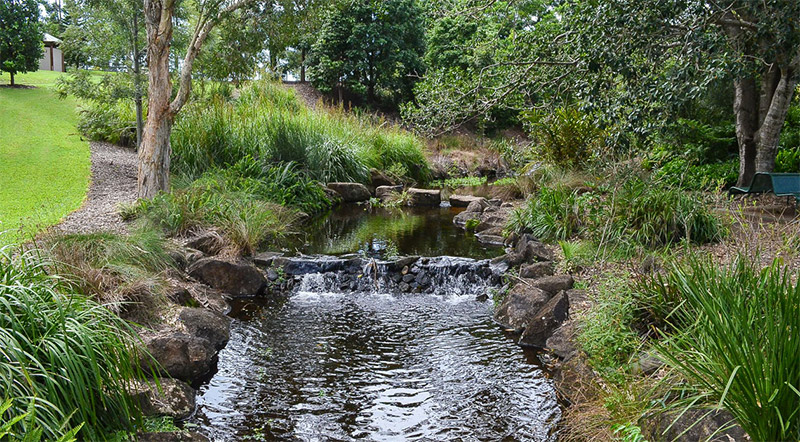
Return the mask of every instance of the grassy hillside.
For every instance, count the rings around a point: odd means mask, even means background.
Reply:
[[[19,75],[15,79],[17,84],[35,86],[35,88],[16,88],[0,87],[0,178],[0,231],[6,231],[0,238],[0,244],[14,242],[29,234],[56,223],[66,215],[80,206],[87,192],[90,174],[90,159],[88,142],[82,141],[76,130],[76,103],[73,99],[59,100],[52,88],[60,73],[43,71]],[[8,85],[10,76],[5,74],[0,77],[0,85]]]

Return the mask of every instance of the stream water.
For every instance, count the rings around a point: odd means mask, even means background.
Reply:
[[[480,301],[475,298],[491,289],[479,278],[447,277],[445,268],[432,293],[392,293],[378,288],[353,292],[336,290],[321,274],[307,274],[291,295],[281,300],[239,300],[233,305],[231,339],[220,355],[219,372],[198,392],[198,410],[193,422],[214,441],[256,440],[345,441],[357,440],[380,441],[551,441],[560,413],[551,381],[540,368],[535,354],[521,350],[491,319],[492,300]],[[452,208],[389,214],[381,212],[339,212],[316,224],[299,251],[332,254],[392,254],[457,255],[481,258],[497,255],[498,250],[485,248],[452,227]],[[393,219],[400,217],[410,226],[397,227]]]

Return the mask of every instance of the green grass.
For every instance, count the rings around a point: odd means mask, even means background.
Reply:
[[[80,206],[87,192],[90,173],[90,155],[88,143],[82,141],[77,131],[76,103],[73,99],[59,100],[51,88],[61,74],[56,72],[40,71],[35,73],[17,75],[15,79],[17,84],[34,85],[36,89],[20,89],[0,88],[0,108],[3,112],[0,121],[0,231],[9,231],[0,237],[0,244],[14,242],[58,222],[66,215]],[[8,84],[9,76],[5,74],[0,77],[0,85]]]

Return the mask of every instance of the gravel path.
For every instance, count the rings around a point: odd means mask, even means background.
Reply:
[[[130,203],[136,201],[137,157],[135,151],[110,144],[101,142],[91,142],[91,182],[87,198],[82,207],[65,218],[63,222],[55,227],[56,230],[67,233],[84,233],[102,231],[126,232],[127,226],[118,213],[118,208],[121,203]]]

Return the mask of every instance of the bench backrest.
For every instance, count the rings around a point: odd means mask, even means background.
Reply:
[[[773,190],[773,181],[769,173],[756,173],[753,177],[749,190],[750,193],[760,193],[769,192]]]
[[[793,194],[800,193],[800,174],[771,174],[773,188],[773,192],[777,194]]]

